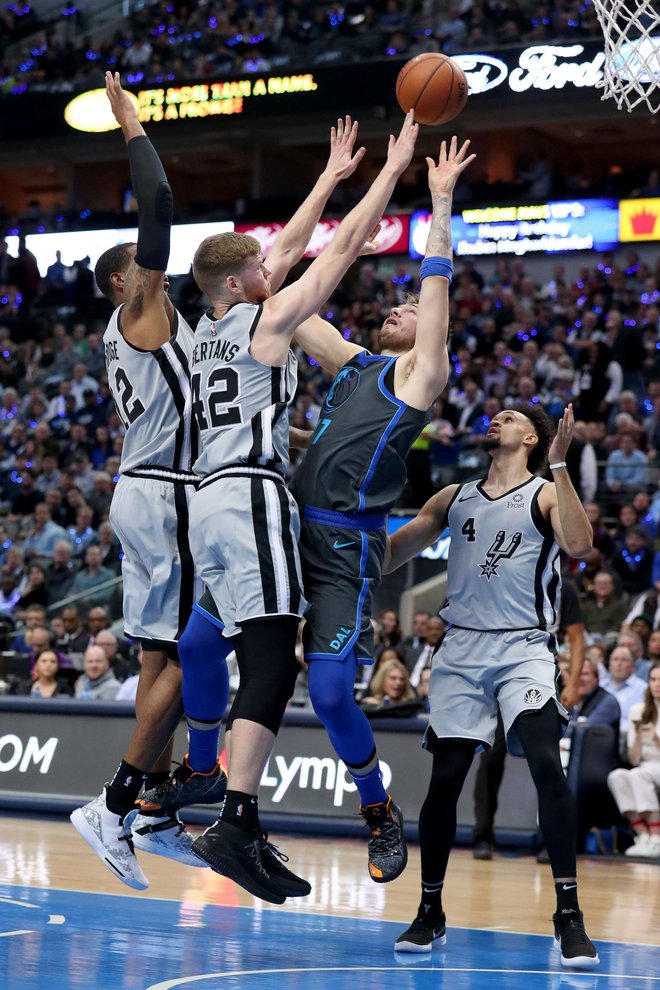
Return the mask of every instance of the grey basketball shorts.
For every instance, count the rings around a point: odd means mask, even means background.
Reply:
[[[300,550],[306,594],[311,606],[303,630],[303,641],[306,659],[343,661],[354,651],[359,663],[366,665],[373,663],[374,637],[371,621],[373,593],[380,583],[386,539],[384,530],[367,530],[311,520],[306,507],[303,516]],[[342,518],[339,514],[316,510],[319,516]]]
[[[123,606],[125,631],[129,637],[156,644],[176,642],[187,624],[193,604],[203,588],[196,577],[188,540],[189,502],[195,484],[148,477],[121,475],[113,495],[109,519],[122,547]]]
[[[570,716],[559,700],[557,692],[557,669],[551,646],[555,641],[550,633],[537,629],[490,632],[482,632],[451,627],[433,658],[429,689],[430,716],[429,724],[438,738],[457,738],[474,739],[490,747],[494,741],[498,706],[501,712],[509,750],[521,755],[520,745],[512,728],[516,719],[523,713],[538,711],[551,699],[556,705],[562,720],[568,723]]]
[[[209,484],[202,483],[191,502],[190,541],[197,572],[212,596],[225,627],[224,635],[228,638],[238,633],[242,622],[278,615],[303,616],[308,607],[303,591],[298,548],[300,525],[297,504],[283,482],[262,474],[231,474],[223,473]]]

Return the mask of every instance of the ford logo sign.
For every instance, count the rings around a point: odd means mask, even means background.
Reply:
[[[468,54],[455,55],[451,57],[461,68],[467,77],[470,95],[483,93],[498,86],[507,78],[508,68],[505,62],[486,54]]]

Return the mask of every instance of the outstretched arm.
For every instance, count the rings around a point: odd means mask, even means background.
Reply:
[[[270,275],[271,292],[275,292],[280,288],[291,268],[301,260],[330,196],[340,181],[349,177],[354,172],[365,153],[365,148],[361,147],[353,154],[359,125],[348,116],[344,120],[339,119],[336,127],[331,127],[330,154],[326,166],[309,195],[302,204],[274,242],[266,260]]]
[[[301,347],[326,373],[334,378],[344,364],[365,348],[343,338],[340,332],[332,324],[315,314],[303,322],[296,330],[293,341]]]
[[[412,111],[406,117],[398,138],[390,137],[386,163],[361,202],[346,216],[330,244],[297,282],[269,298],[264,304],[263,314],[255,335],[255,343],[258,335],[283,334],[291,337],[296,326],[315,313],[336,287],[340,279],[359,255],[370,232],[378,222],[400,176],[410,163],[418,133]]]
[[[557,432],[548,454],[550,465],[564,463],[563,467],[551,468],[555,485],[544,485],[539,496],[539,506],[544,515],[549,517],[557,543],[572,557],[578,558],[585,557],[592,548],[593,530],[577,493],[572,483],[564,462],[566,454],[572,438],[574,423],[572,404],[568,404],[559,422]]]
[[[429,186],[432,200],[432,217],[421,274],[422,278],[414,349],[402,359],[399,377],[402,384],[397,384],[397,396],[416,408],[424,409],[429,407],[445,387],[449,373],[449,361],[447,351],[447,339],[449,323],[449,287],[453,255],[451,225],[451,213],[453,190],[460,175],[476,156],[467,154],[470,142],[466,140],[458,151],[455,135],[447,149],[446,141],[442,142],[437,165],[433,158],[427,158]]]
[[[106,91],[115,117],[120,125],[127,144],[133,189],[138,203],[138,238],[135,258],[124,278],[124,308],[122,316],[122,331],[131,344],[150,351],[163,345],[171,336],[174,310],[165,290],[164,277],[169,257],[173,205],[171,191],[161,162],[138,119],[134,99],[122,89],[119,74],[106,72]]]
[[[383,567],[383,573],[389,573],[403,565],[436,541],[446,526],[447,522],[447,510],[452,499],[457,490],[458,485],[450,485],[439,492],[426,502],[415,519],[398,529],[390,538]]]

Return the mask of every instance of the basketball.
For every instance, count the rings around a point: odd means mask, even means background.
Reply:
[[[398,103],[406,113],[413,108],[416,122],[429,125],[439,125],[452,120],[464,109],[468,95],[468,84],[465,74],[456,62],[444,54],[429,52],[417,56],[406,63],[399,73],[396,84],[396,95]]]

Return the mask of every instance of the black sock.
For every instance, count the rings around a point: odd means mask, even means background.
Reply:
[[[122,760],[111,782],[107,787],[106,798],[106,805],[109,811],[123,817],[133,806],[142,787],[144,775],[143,771]]]
[[[577,881],[570,880],[555,882],[555,886],[557,901],[557,914],[562,915],[579,912],[579,908],[577,890]]]
[[[144,775],[144,790],[147,791],[165,782],[169,779],[169,774],[166,770],[161,772],[150,772]]]
[[[237,791],[227,790],[225,801],[221,815],[221,819],[250,833],[261,830],[258,814],[258,801],[257,796]]]
[[[443,881],[436,883],[427,884],[422,879],[422,891],[420,905],[418,911],[418,915],[426,921],[434,923],[438,922],[442,913],[442,904],[441,897],[442,893]]]

